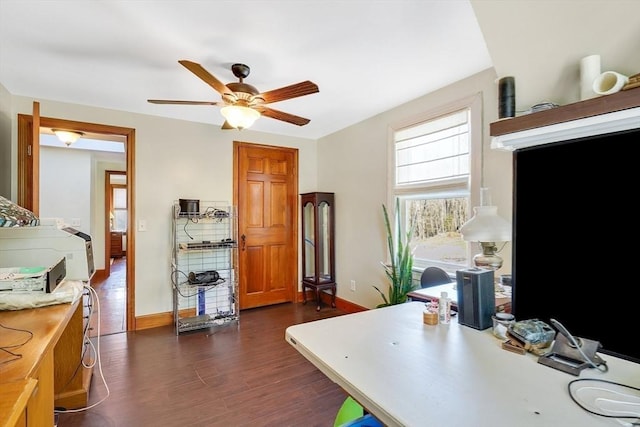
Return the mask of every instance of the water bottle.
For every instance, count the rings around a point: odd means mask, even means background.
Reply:
[[[451,318],[450,314],[451,302],[450,298],[448,298],[448,294],[446,291],[442,291],[440,297],[438,306],[439,310],[439,323],[446,324],[450,323]]]

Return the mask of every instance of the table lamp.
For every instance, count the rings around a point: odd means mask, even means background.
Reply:
[[[503,262],[502,258],[497,255],[498,249],[495,242],[506,242],[511,240],[511,224],[506,220],[498,215],[497,210],[497,206],[490,205],[490,198],[488,193],[488,189],[483,188],[481,191],[481,206],[474,207],[474,216],[462,225],[460,230],[463,240],[473,242],[478,242],[481,246],[483,252],[473,256],[474,266],[481,268],[487,268],[493,270],[497,270],[502,266]]]

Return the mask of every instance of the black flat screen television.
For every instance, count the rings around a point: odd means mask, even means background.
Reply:
[[[512,268],[513,312],[517,320],[537,318],[550,324],[549,318],[557,319],[575,336],[599,341],[602,346],[601,352],[640,363],[640,299],[638,295],[640,280],[635,269],[640,258],[635,248],[638,243],[640,214],[636,206],[640,182],[640,159],[634,154],[640,140],[640,129],[517,149],[513,156],[513,248]]]

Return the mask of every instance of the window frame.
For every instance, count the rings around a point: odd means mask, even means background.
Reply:
[[[479,205],[480,191],[482,179],[483,137],[484,132],[482,118],[482,94],[479,93],[445,104],[393,124],[389,128],[388,138],[387,197],[387,206],[395,206],[395,197],[405,198],[418,197],[422,198],[426,195],[431,195],[435,198],[467,196],[469,210]],[[453,179],[442,183],[436,182],[421,184],[404,185],[400,187],[396,187],[396,156],[395,133],[403,129],[421,124],[465,109],[469,109],[469,174],[468,179],[457,180]],[[455,264],[433,261],[414,260],[414,270],[420,271],[429,266],[438,266],[453,274],[460,266]],[[472,265],[472,244],[467,244],[466,252],[468,268]],[[402,212],[403,226],[406,231],[406,212]]]

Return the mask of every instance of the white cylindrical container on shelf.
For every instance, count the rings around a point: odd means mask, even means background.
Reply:
[[[600,55],[591,55],[583,58],[580,63],[580,89],[581,93],[580,100],[584,100],[593,98],[597,96],[593,89],[594,80],[601,74],[601,62]]]

